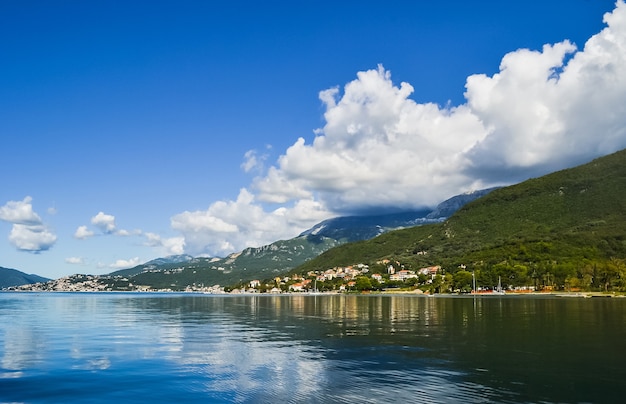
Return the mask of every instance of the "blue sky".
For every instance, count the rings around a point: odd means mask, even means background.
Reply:
[[[0,138],[2,144],[0,202],[0,265],[53,278],[75,273],[102,274],[174,253],[217,256],[295,236],[325,218],[381,209],[407,209],[431,206],[455,194],[489,186],[508,184],[570,166],[626,147],[626,7],[622,1],[582,0],[539,2],[400,1],[387,3],[363,1],[231,2],[172,1],[90,2],[0,2]]]

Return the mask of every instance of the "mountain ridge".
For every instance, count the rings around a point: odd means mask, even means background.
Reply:
[[[34,274],[27,274],[21,271],[11,268],[0,267],[0,288],[5,288],[27,284],[33,284],[41,282],[46,282],[51,279]]]
[[[559,171],[496,190],[463,206],[443,222],[386,233],[373,239],[343,245],[326,252],[291,271],[300,273],[363,262],[372,264],[389,260],[402,263],[407,269],[440,265],[446,273],[453,273],[462,269],[475,271],[485,277],[484,283],[493,285],[498,279],[496,275],[506,277],[511,284],[527,282],[549,282],[551,286],[562,288],[573,285],[609,289],[611,282],[626,282],[626,149],[579,166]]]

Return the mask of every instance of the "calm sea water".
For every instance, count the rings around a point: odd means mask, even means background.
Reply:
[[[626,299],[593,298],[515,297],[323,296],[223,296],[172,294],[0,293],[0,402],[225,402],[229,403],[368,402],[482,403],[489,402],[623,402],[626,398]]]

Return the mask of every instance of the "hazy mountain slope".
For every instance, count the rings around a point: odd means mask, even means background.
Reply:
[[[451,198],[439,204],[436,209],[429,213],[425,218],[429,220],[439,219],[444,218],[444,219],[449,217],[462,207],[467,204],[499,188],[500,187],[495,187],[458,195]]]
[[[148,285],[160,288],[179,288],[192,284],[209,286],[217,284],[222,285],[232,284],[246,280],[271,278],[285,272],[294,267],[300,265],[309,259],[339,244],[336,240],[324,237],[310,236],[303,236],[292,239],[280,241],[258,248],[247,248],[240,253],[232,254],[224,259],[195,258],[190,261],[176,265],[168,265],[167,268],[150,269],[133,276],[133,282],[137,284]]]
[[[174,268],[182,263],[191,261],[195,258],[190,255],[182,254],[184,255],[173,255],[152,260],[132,268],[115,271],[109,274],[112,276],[132,276],[145,271],[149,270]]]
[[[369,239],[377,236],[387,231],[399,228],[407,227],[422,223],[431,210],[423,210],[419,211],[414,211],[390,214],[363,216],[348,216],[333,218],[321,222],[300,235],[315,235],[327,237],[344,242],[350,242]]]
[[[162,288],[182,288],[186,285],[226,285],[253,279],[265,279],[282,274],[306,262],[331,248],[350,241],[368,239],[393,229],[416,226],[420,224],[439,222],[442,218],[425,218],[429,214],[435,211],[424,210],[399,213],[364,216],[341,217],[327,220],[304,232],[298,237],[288,240],[283,240],[258,248],[248,248],[239,253],[232,254],[225,258],[191,258],[187,256],[174,256],[157,259],[135,267],[114,272],[109,275],[133,278],[132,283]],[[436,212],[449,212],[455,210],[463,203],[481,196],[490,191],[484,190],[452,198],[439,205]]]
[[[31,274],[27,274],[17,270],[8,268],[0,267],[0,288],[6,288],[12,286],[17,286],[21,285],[30,284],[49,281],[49,279],[37,275]]]

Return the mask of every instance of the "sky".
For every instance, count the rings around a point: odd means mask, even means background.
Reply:
[[[511,184],[589,161],[626,147],[626,4],[621,1],[588,0],[508,2],[496,1],[281,1],[249,2],[161,1],[0,1],[0,266],[56,279],[73,273],[104,274],[172,254],[223,257],[227,254],[293,237],[329,217],[432,207],[453,195],[494,186]]]

